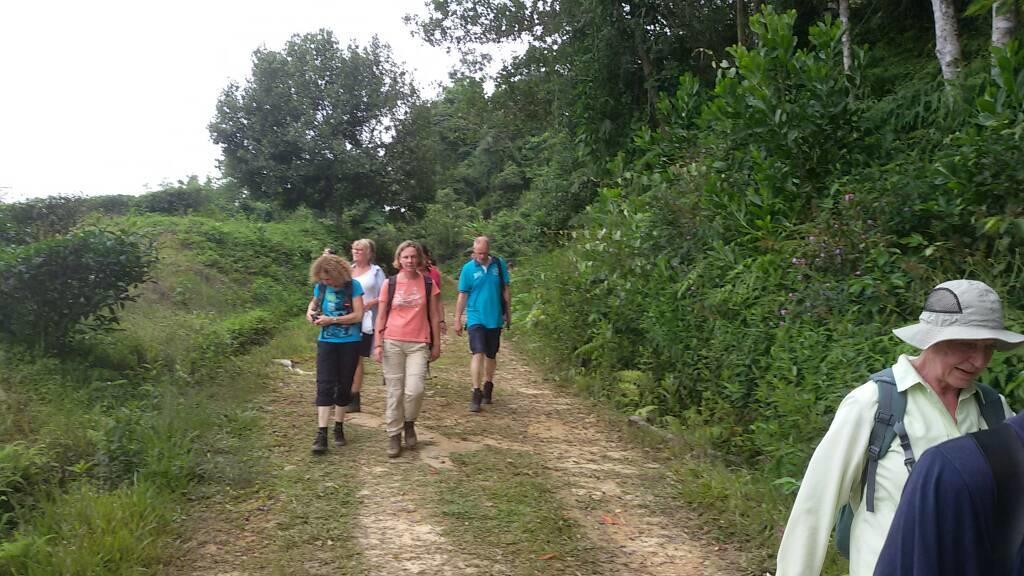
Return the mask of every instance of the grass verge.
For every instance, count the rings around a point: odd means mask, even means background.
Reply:
[[[494,562],[513,574],[554,574],[597,573],[599,568],[588,553],[592,548],[551,487],[553,481],[536,458],[523,452],[503,449],[489,449],[484,451],[452,455],[457,468],[439,473],[433,480],[435,502],[445,519],[446,536],[471,555],[494,558]]]

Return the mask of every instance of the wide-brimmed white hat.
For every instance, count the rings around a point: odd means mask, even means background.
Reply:
[[[939,342],[949,340],[995,340],[997,349],[1005,351],[1014,349],[1024,343],[1024,335],[1004,329],[1002,306],[999,297],[994,290],[983,282],[971,280],[954,280],[940,284],[932,290],[927,298],[918,323],[892,330],[895,335],[912,346],[923,350]]]

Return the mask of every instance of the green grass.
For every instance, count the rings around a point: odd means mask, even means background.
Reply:
[[[58,359],[8,347],[0,349],[0,441],[8,444],[0,454],[0,574],[148,574],[167,562],[182,534],[177,512],[191,500],[223,489],[233,494],[254,488],[267,475],[263,412],[256,399],[265,392],[270,358],[309,352],[310,330],[301,320],[306,289],[304,273],[309,252],[322,246],[323,227],[309,220],[266,225],[185,218],[130,217],[125,225],[149,228],[160,239],[161,263],[153,270],[155,281],[142,287],[141,299],[125,307],[120,330],[81,339],[70,353]],[[294,322],[285,317],[294,306]]]
[[[588,553],[591,549],[578,526],[551,487],[554,480],[533,456],[518,451],[498,449],[489,449],[484,451],[452,455],[457,468],[439,473],[433,480],[435,503],[446,520],[444,529],[449,540],[456,543],[470,555],[488,557],[516,574],[594,573],[598,568]]]
[[[0,545],[0,572],[22,576],[83,575],[124,575],[149,573],[146,567],[157,565],[164,553],[163,536],[172,520],[175,507],[164,491],[146,484],[123,487],[113,491],[103,491],[85,481],[72,486],[64,493],[55,494],[41,505],[30,527]]]

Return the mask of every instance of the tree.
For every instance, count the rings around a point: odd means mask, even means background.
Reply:
[[[952,0],[932,0],[934,18],[936,46],[935,51],[941,67],[943,78],[947,81],[957,80],[962,64],[962,54],[959,37],[956,8]]]
[[[852,66],[852,50],[850,24],[850,11],[849,0],[839,0],[838,6],[839,8],[839,16],[842,26],[842,37],[843,59],[844,71],[849,73]]]
[[[375,38],[364,48],[353,44],[342,50],[330,30],[292,37],[281,52],[260,48],[253,53],[252,73],[244,85],[228,84],[218,102],[215,116],[209,127],[212,139],[223,149],[223,172],[246,188],[253,199],[274,201],[289,209],[300,205],[338,211],[362,200],[377,206],[400,206],[403,199],[391,197],[393,176],[384,155],[395,128],[416,100],[416,93],[404,70],[392,60],[389,47]]]

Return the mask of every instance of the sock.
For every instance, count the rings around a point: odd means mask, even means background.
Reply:
[[[325,434],[327,433],[328,428],[326,427],[318,427],[318,432]]]

